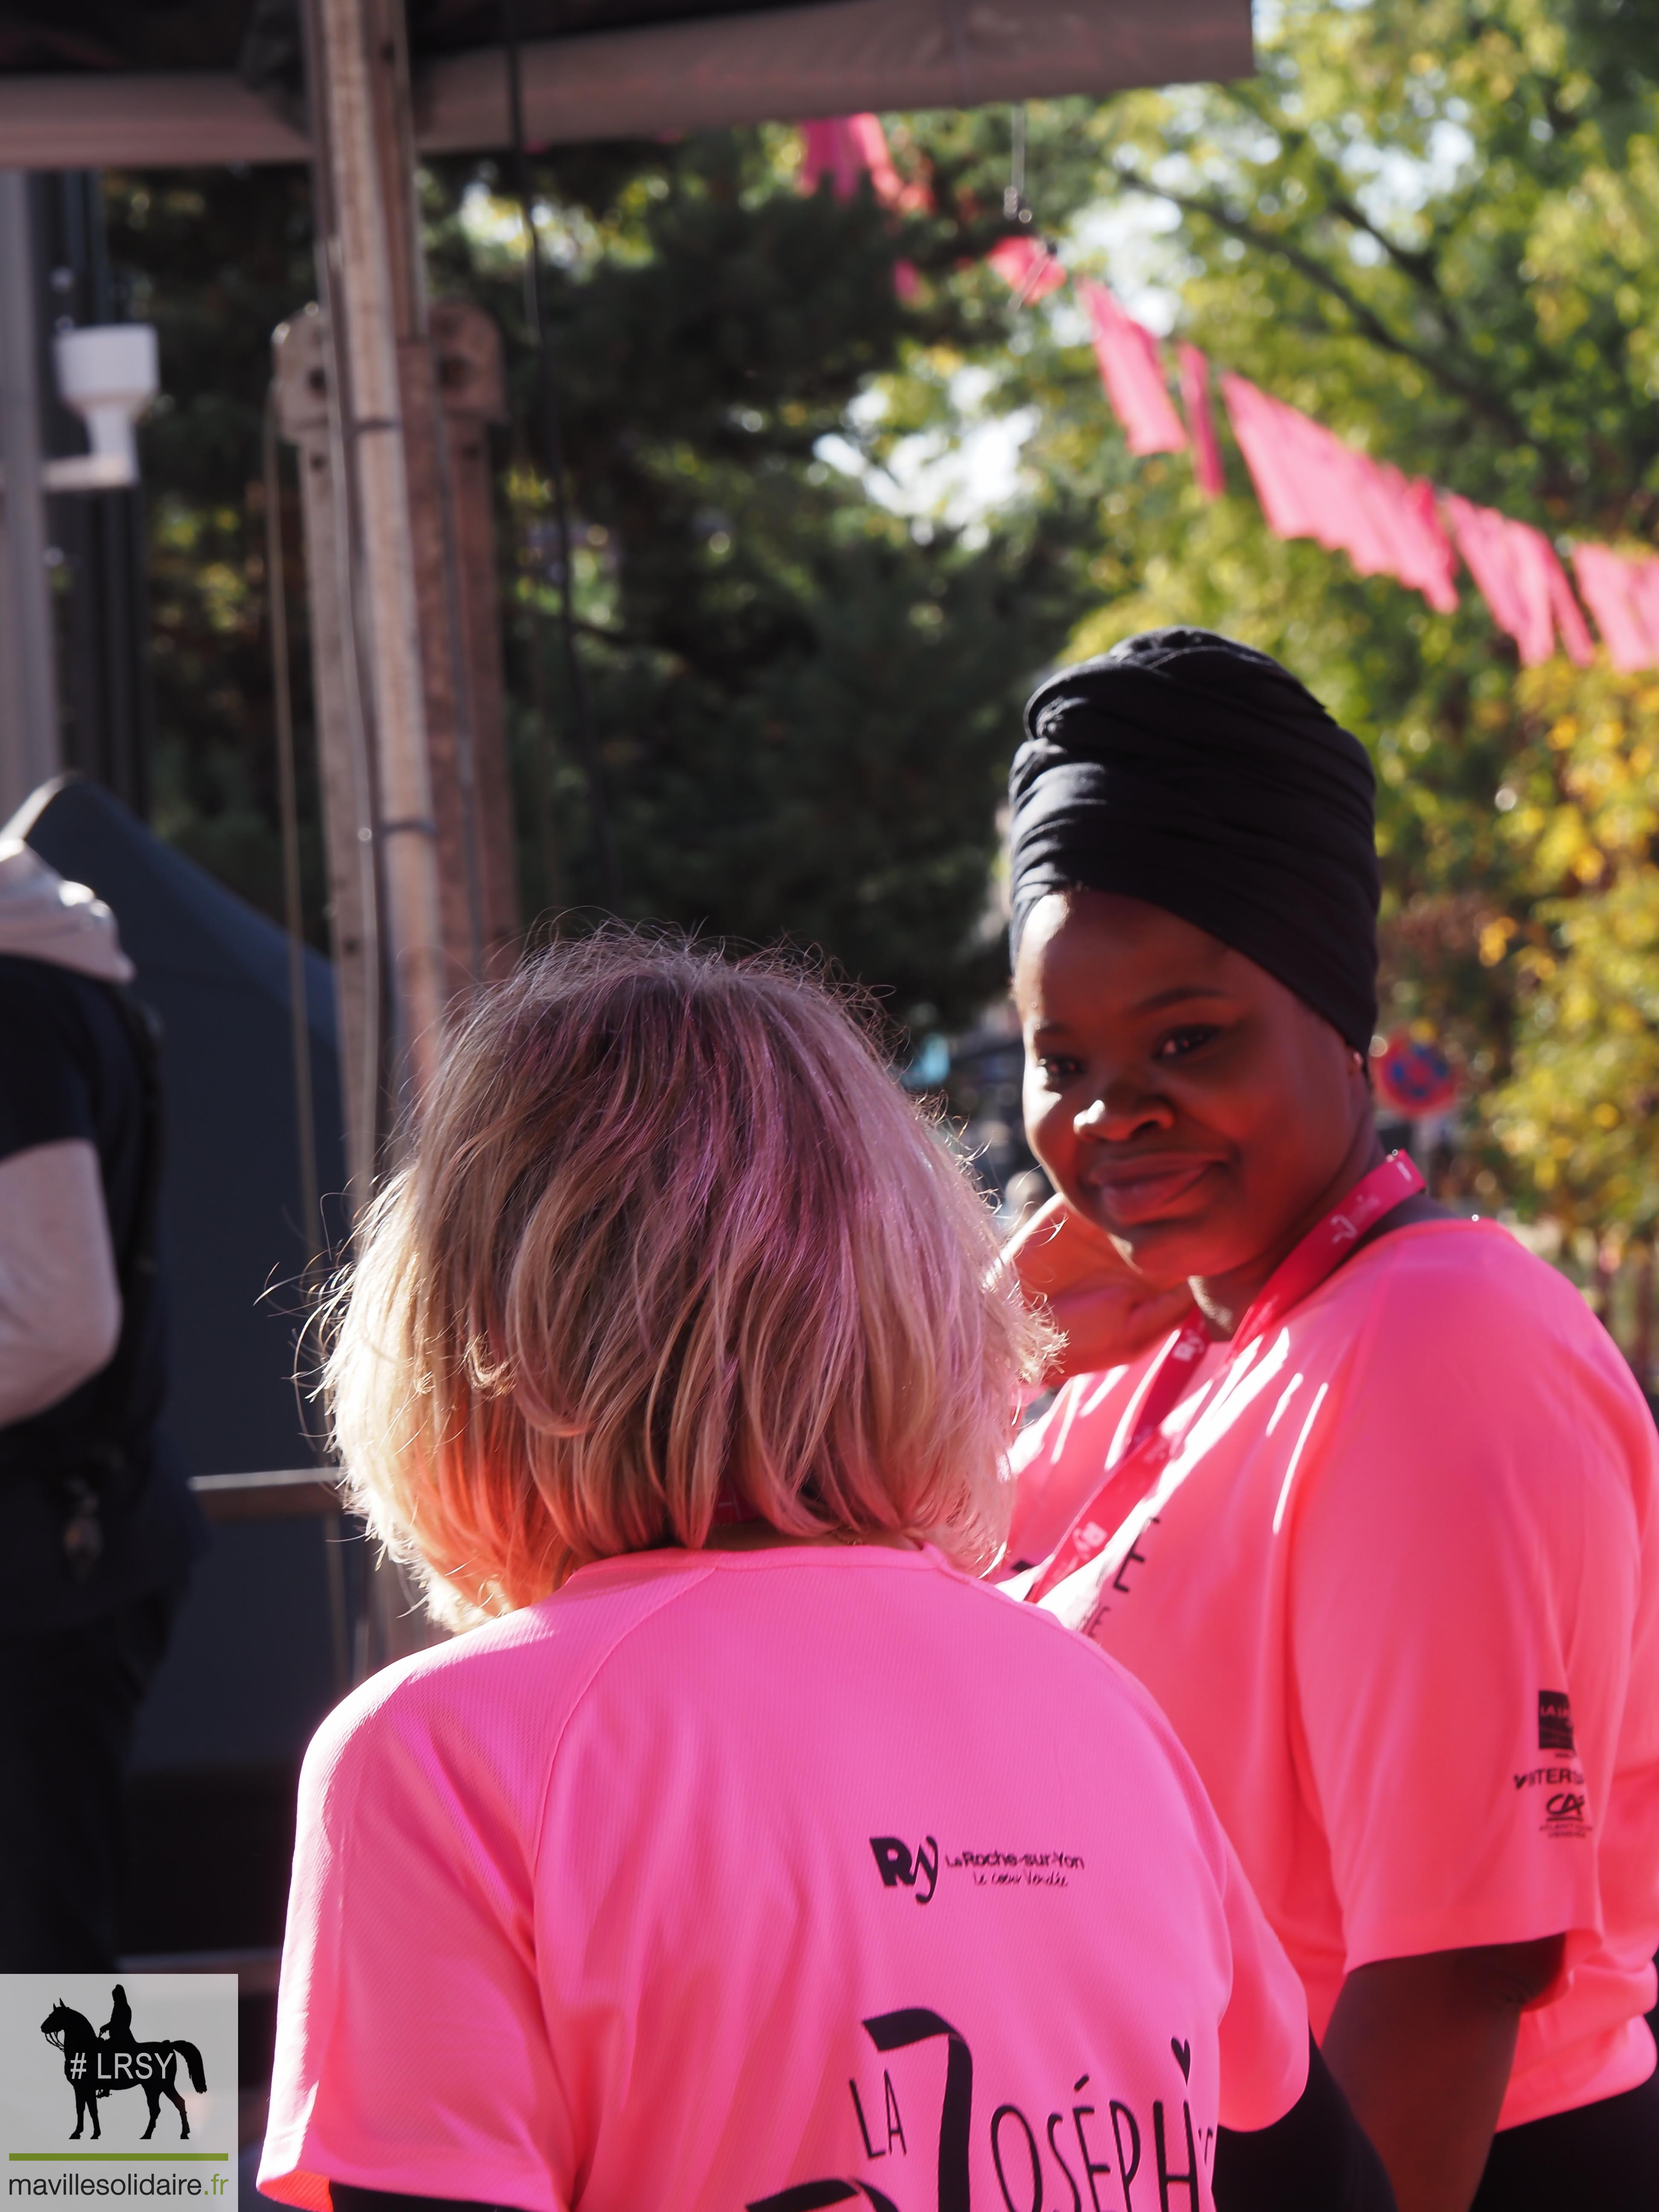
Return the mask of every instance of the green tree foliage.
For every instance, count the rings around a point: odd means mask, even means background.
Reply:
[[[151,641],[158,732],[152,808],[156,829],[264,910],[280,916],[282,899],[263,508],[262,425],[273,328],[315,292],[306,179],[294,170],[214,170],[107,176],[105,198],[111,259],[125,281],[131,313],[157,324],[164,392],[139,431],[149,515]],[[312,935],[323,944],[321,843],[310,746],[301,748],[303,854]],[[284,499],[289,595],[295,623],[295,676],[301,711],[307,708],[303,573],[297,517],[291,495]]]
[[[1617,1246],[1628,1235],[1651,1237],[1659,1220],[1659,1181],[1654,1175],[1652,1120],[1659,1108],[1659,878],[1651,860],[1659,823],[1659,679],[1575,672],[1559,661],[1527,673],[1518,688],[1522,727],[1528,740],[1504,788],[1504,833],[1530,903],[1486,921],[1480,955],[1492,968],[1506,963],[1522,981],[1509,1079],[1492,1101],[1487,1121],[1496,1137],[1564,1226],[1586,1228]]]
[[[896,219],[865,188],[850,204],[798,190],[794,132],[709,133],[677,144],[563,151],[537,164],[536,185],[550,211],[550,315],[581,547],[577,571],[583,652],[605,799],[614,819],[623,910],[754,941],[786,935],[828,948],[850,971],[886,988],[901,1018],[965,1018],[997,981],[1001,955],[982,924],[1010,730],[1032,674],[1058,646],[1083,605],[1069,548],[1083,525],[1066,501],[975,535],[899,519],[817,454],[868,384],[911,352],[1006,343],[1006,289],[954,272],[1002,233],[987,147],[899,148],[933,204]],[[434,264],[445,283],[485,299],[514,341],[521,465],[514,472],[516,694],[544,702],[560,743],[550,793],[551,857],[526,854],[538,903],[597,903],[604,895],[585,779],[552,631],[554,556],[516,237],[491,244],[494,176],[459,168],[434,181]],[[538,809],[526,775],[525,817]]]
[[[1000,957],[984,914],[1008,734],[1024,690],[1082,611],[1069,503],[970,534],[902,520],[816,453],[869,384],[913,351],[1004,342],[1008,295],[973,265],[1006,226],[1000,210],[1006,117],[945,132],[934,159],[900,144],[930,204],[896,217],[865,191],[848,204],[798,190],[798,136],[786,128],[562,151],[535,165],[551,328],[575,511],[580,641],[626,912],[750,940],[815,943],[885,994],[899,1019],[965,1018],[997,980]],[[136,309],[160,324],[167,404],[146,430],[159,704],[158,827],[270,912],[279,896],[259,444],[271,327],[314,292],[304,179],[270,171],[111,180],[112,256],[132,276]],[[509,604],[509,665],[527,911],[591,909],[603,899],[581,749],[553,624],[556,563],[516,214],[488,165],[448,163],[425,179],[434,289],[473,294],[495,312],[507,334],[514,428],[502,443],[501,533]],[[318,878],[314,785],[301,793],[314,905]],[[297,515],[284,517],[299,586]]]
[[[787,128],[558,152],[535,165],[578,527],[577,611],[627,908],[755,939],[787,933],[824,945],[911,1013],[924,1002],[960,1018],[999,969],[983,902],[996,799],[1025,682],[1047,659],[1173,619],[1225,628],[1282,655],[1372,747],[1385,862],[1385,1020],[1431,1022],[1462,1058],[1471,1099],[1449,1183],[1601,1233],[1652,1220],[1659,1178],[1648,978],[1659,948],[1648,841],[1654,703],[1649,682],[1553,665],[1525,678],[1467,579],[1453,616],[1313,546],[1273,540],[1231,446],[1228,496],[1206,506],[1183,457],[1132,461],[1110,422],[1073,295],[1019,311],[981,257],[1006,227],[1006,112],[889,119],[898,167],[933,198],[905,214],[799,193]],[[1030,196],[1075,270],[1158,289],[1180,332],[1366,449],[1551,531],[1646,549],[1659,520],[1659,6],[1655,0],[1404,0],[1387,9],[1285,0],[1259,30],[1260,73],[1246,83],[1034,106],[1030,116]],[[149,274],[175,414],[149,433],[161,606],[170,826],[246,883],[270,840],[252,483],[266,331],[311,289],[292,181],[216,179],[194,216],[155,179],[130,180],[116,253]],[[513,210],[488,167],[445,164],[427,180],[434,284],[483,297],[509,333],[516,426],[503,453],[502,514],[526,885],[532,909],[590,904],[599,893],[585,781],[551,627],[553,550]],[[957,440],[975,416],[1024,422],[1028,496],[975,528],[910,515],[891,486],[920,441]],[[216,447],[221,395],[234,386],[240,428]],[[863,481],[830,465],[829,437],[860,453]]]
[[[1067,261],[1119,282],[1150,271],[1168,295],[1180,334],[1371,453],[1549,530],[1645,548],[1659,518],[1659,55],[1650,9],[1563,15],[1529,0],[1405,0],[1386,9],[1288,0],[1259,32],[1260,75],[1235,86],[1125,96],[1093,112],[1034,111],[1035,143],[1089,142],[1103,209],[1077,226]],[[1237,453],[1228,448],[1229,496],[1206,507],[1182,457],[1129,462],[1105,412],[1079,313],[1065,294],[1027,318],[1025,350],[1005,362],[993,404],[1036,410],[1025,457],[1036,481],[1091,496],[1099,521],[1090,568],[1098,605],[1072,640],[1085,651],[1158,622],[1192,621],[1229,630],[1281,655],[1369,743],[1377,763],[1385,872],[1385,1018],[1432,1021],[1462,1056],[1474,1097],[1450,1184],[1598,1225],[1650,1220],[1659,1200],[1659,1122],[1644,1059],[1657,939],[1650,923],[1648,686],[1557,665],[1528,684],[1468,581],[1452,616],[1310,544],[1281,544],[1266,530]],[[896,435],[948,413],[945,386],[913,373],[893,393]],[[1600,775],[1620,781],[1621,800],[1591,797]]]

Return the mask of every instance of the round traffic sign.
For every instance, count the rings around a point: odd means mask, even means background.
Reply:
[[[1394,1113],[1408,1119],[1426,1119],[1449,1112],[1457,1101],[1457,1080],[1453,1068],[1437,1042],[1414,1038],[1408,1030],[1400,1030],[1390,1036],[1375,1068],[1377,1096]]]

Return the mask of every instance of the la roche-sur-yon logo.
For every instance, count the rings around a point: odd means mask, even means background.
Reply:
[[[9,2201],[21,2197],[204,2197],[235,2212],[238,2148],[237,1980],[234,1974],[0,1975],[0,2142]]]

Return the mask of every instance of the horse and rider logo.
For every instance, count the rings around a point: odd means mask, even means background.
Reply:
[[[190,2138],[189,2117],[184,2100],[174,2085],[179,2061],[183,2058],[192,2091],[204,2094],[206,2084],[201,2056],[195,2044],[181,2039],[139,2043],[133,2034],[131,2007],[122,1984],[112,1988],[111,2016],[101,2030],[59,1999],[41,2025],[41,2033],[64,2055],[64,2075],[76,2098],[76,2124],[69,2140],[79,2140],[89,2118],[93,2140],[100,2139],[97,2100],[123,2090],[141,2089],[148,2100],[149,2118],[141,2140],[149,2141],[155,2133],[163,2095],[173,2105],[179,2117],[181,2141]]]

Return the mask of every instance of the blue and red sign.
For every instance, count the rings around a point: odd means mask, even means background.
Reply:
[[[1435,1042],[1415,1037],[1405,1029],[1391,1034],[1382,1054],[1374,1065],[1377,1097],[1393,1113],[1407,1119],[1428,1119],[1449,1113],[1456,1104],[1458,1088],[1456,1075],[1442,1048]]]

